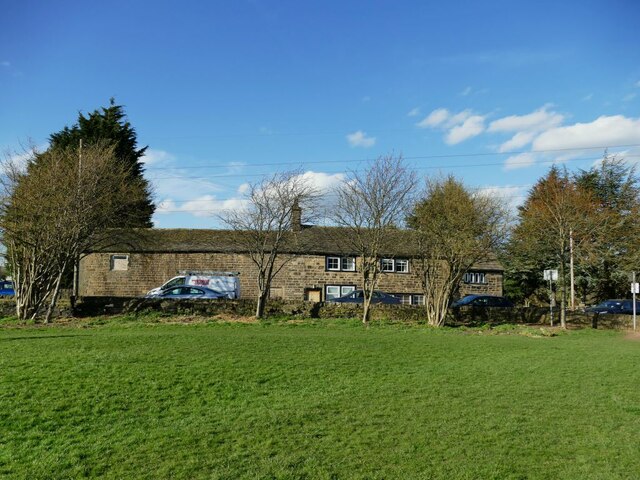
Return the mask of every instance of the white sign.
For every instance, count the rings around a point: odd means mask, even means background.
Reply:
[[[558,281],[558,271],[556,270],[544,270],[544,280]]]
[[[631,284],[631,293],[636,293],[636,294],[640,293],[640,283],[636,282]]]

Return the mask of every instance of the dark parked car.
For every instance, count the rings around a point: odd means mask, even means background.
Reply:
[[[473,294],[475,295],[468,295],[458,300],[451,305],[453,307],[461,307],[465,306],[480,307],[503,307],[505,308],[514,307],[514,305],[511,301],[504,297]]]
[[[327,301],[341,303],[363,303],[364,299],[363,290],[356,290],[344,296],[332,299]],[[373,291],[371,303],[392,304],[399,304],[401,303],[400,299],[389,294],[379,291]]]
[[[585,311],[589,313],[608,314],[633,314],[633,301],[624,299],[609,299],[595,306],[585,309]],[[636,301],[636,313],[640,315],[640,302]]]
[[[164,298],[185,299],[217,299],[226,297],[223,293],[205,287],[189,286],[180,286],[163,290],[159,295],[154,295],[154,297]]]
[[[0,296],[14,296],[15,294],[13,283],[12,281],[0,281]]]

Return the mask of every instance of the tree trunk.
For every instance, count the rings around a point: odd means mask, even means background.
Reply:
[[[259,319],[263,318],[268,294],[268,290],[260,293],[257,300],[256,313],[256,318]]]
[[[370,304],[371,306],[370,298],[369,300],[365,294],[363,301],[363,311],[362,322],[365,326],[369,324],[370,314]]]
[[[55,308],[59,293],[60,289],[61,282],[64,271],[64,266],[56,279],[56,283],[54,289],[51,301],[47,310],[44,322],[46,324],[50,323],[53,312]]]

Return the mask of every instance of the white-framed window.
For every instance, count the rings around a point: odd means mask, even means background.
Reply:
[[[471,284],[486,284],[485,273],[479,272],[470,272],[465,274],[463,279],[464,283]]]
[[[110,262],[110,269],[113,271],[127,271],[129,263],[129,255],[111,255]]]
[[[395,294],[393,295],[400,299],[401,304],[406,305],[411,305],[411,294]]]
[[[422,294],[413,294],[411,299],[412,305],[424,305],[425,303],[424,295]]]
[[[355,258],[353,257],[343,257],[341,258],[341,262],[342,270],[345,271],[355,271]]]
[[[394,272],[395,270],[395,264],[394,259],[390,259],[384,258],[381,261],[381,271],[384,272]]]
[[[409,271],[409,260],[407,259],[396,259],[395,262],[395,271],[399,273],[408,273]]]
[[[381,261],[381,271],[391,273],[393,272],[398,273],[409,273],[409,259],[400,259],[382,258]]]
[[[340,269],[341,262],[340,257],[327,257],[326,260],[326,266],[327,270],[337,271],[341,270]]]
[[[330,256],[326,256],[326,269],[329,271],[348,271],[352,272],[355,271],[355,257],[346,257]]]
[[[392,295],[400,299],[402,305],[424,305],[424,295],[422,294],[401,293]]]
[[[325,299],[328,300],[341,297],[350,293],[355,290],[355,285],[326,285],[325,290]]]

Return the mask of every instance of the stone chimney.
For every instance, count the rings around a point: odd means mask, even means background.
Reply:
[[[291,230],[294,232],[300,232],[302,229],[302,223],[301,219],[302,211],[298,203],[298,200],[296,199],[292,207],[291,214]]]

